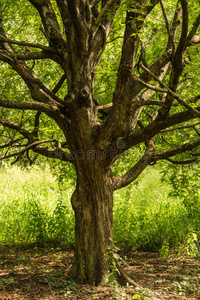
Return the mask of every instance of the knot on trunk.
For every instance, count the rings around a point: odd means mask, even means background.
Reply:
[[[89,98],[90,94],[90,91],[88,86],[84,86],[80,91],[80,93],[81,97],[85,99]]]
[[[81,107],[82,105],[85,106],[91,106],[92,100],[91,91],[89,87],[89,86],[86,85],[80,90],[79,97],[81,103]]]

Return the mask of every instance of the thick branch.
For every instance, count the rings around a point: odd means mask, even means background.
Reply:
[[[57,103],[64,105],[64,102],[44,85],[32,70],[22,61],[17,59],[17,57],[13,54],[15,53],[9,53],[7,51],[5,56],[4,54],[4,60],[10,65],[11,65],[14,70],[19,74],[26,84],[30,91],[34,100],[36,100],[40,102],[52,104],[53,102],[59,104]]]
[[[174,164],[183,165],[190,164],[197,161],[197,159],[193,159],[184,161],[180,161],[167,158],[169,159],[166,160]]]
[[[63,75],[62,76],[59,81],[56,85],[52,91],[55,95],[56,94],[62,86],[64,82],[66,79],[66,75],[65,74]]]
[[[174,56],[174,62],[173,62],[175,66],[179,67],[180,64],[182,64],[182,55],[185,48],[186,43],[187,39],[188,27],[188,4],[187,0],[180,0],[182,8],[182,28],[180,40],[178,45],[177,48],[176,52]]]
[[[140,38],[139,35],[139,31],[143,24],[145,19],[158,2],[158,0],[150,0],[151,5],[146,5],[148,1],[146,0],[140,3],[139,6],[135,7],[136,3],[134,4],[134,8],[140,8],[141,12],[136,12],[133,10],[127,12],[126,23],[126,28],[124,36],[124,40],[122,50],[122,54],[120,64],[118,71],[116,87],[115,91],[113,95],[113,106],[106,121],[105,125],[99,138],[100,144],[104,144],[109,143],[109,140],[117,138],[117,136],[124,136],[126,132],[130,130],[130,121],[132,125],[132,120],[135,112],[138,108],[133,106],[135,105],[134,99],[143,88],[143,84],[136,82],[132,70],[134,66],[137,52],[138,50]],[[158,69],[162,68],[168,61],[167,55],[165,55],[156,62],[152,67]],[[127,111],[131,111],[129,116],[130,120],[127,119]],[[145,77],[140,79],[144,81],[148,79]],[[163,61],[165,62],[163,65]],[[123,120],[127,120],[126,122]]]
[[[196,32],[199,27],[200,23],[200,14],[199,14],[194,24],[187,37],[187,40],[185,45],[185,49],[189,46],[195,36]]]
[[[0,53],[0,58],[2,55],[2,59],[10,65],[21,77],[29,88],[33,98],[34,99],[40,102],[47,103],[51,103],[52,105],[52,102],[63,104],[63,101],[47,88],[39,79],[33,71],[33,70],[26,65],[23,61],[19,60],[18,59],[16,55],[14,50],[10,44],[6,42],[2,42],[2,50]],[[6,37],[3,27],[2,22],[1,10],[0,13],[0,35]],[[23,56],[23,52],[18,55]]]
[[[120,105],[116,105],[115,110],[111,109],[108,117],[105,123],[101,133],[99,137],[98,142],[100,147],[104,147],[106,149],[107,145],[110,144],[110,140],[113,140],[117,136],[113,136],[113,132],[118,135],[118,137],[124,136],[124,132],[122,135],[121,130],[123,129],[120,123],[124,124],[124,119],[128,118],[125,112],[130,110],[130,105],[127,109],[121,108],[121,106]],[[157,73],[168,64],[170,59],[171,51],[168,51],[153,63],[149,68],[149,69],[153,73]],[[140,92],[144,87],[144,85],[136,81],[134,83],[132,79],[132,81],[133,85],[131,92],[131,96],[130,97],[126,99],[131,104],[136,104],[133,100],[133,98],[137,97]],[[145,82],[148,82],[151,78],[151,76],[147,73],[149,72],[143,72],[139,78],[140,79]],[[132,69],[129,69],[125,68],[124,72],[129,72],[129,77],[130,75],[133,79],[133,74]],[[115,118],[119,115],[117,114],[122,114],[124,113],[125,114],[121,121],[119,121]],[[126,86],[127,82],[126,80],[127,74],[123,79],[122,83],[124,82]],[[134,111],[130,115],[132,121],[133,117]],[[124,99],[122,96],[122,105],[125,103]],[[137,104],[136,106],[136,110],[138,110]],[[124,87],[123,86],[122,91],[124,91]],[[120,112],[116,113],[116,110]],[[118,95],[117,93],[116,96]]]
[[[30,102],[26,101],[22,102],[12,101],[5,101],[0,98],[0,107],[3,107],[12,109],[29,110],[36,110],[46,112],[44,111],[48,112],[50,111],[50,107],[46,104],[34,102]]]
[[[154,148],[155,140],[153,137],[152,139],[147,142],[147,148],[144,155],[142,157],[127,173],[119,177],[114,177],[113,180],[113,188],[114,190],[122,188],[128,185],[136,179],[142,172],[151,162],[151,154]]]
[[[177,113],[171,116],[169,116],[165,119],[161,120],[156,119],[156,120],[151,122],[150,124],[145,127],[139,129],[125,137],[112,143],[110,146],[113,152],[115,152],[117,156],[119,152],[121,155],[123,152],[132,147],[147,140],[149,140],[157,134],[161,132],[163,130],[178,124],[194,119],[194,114],[188,110],[183,112]],[[118,144],[123,143],[124,147],[119,151]],[[200,107],[195,109],[199,110],[200,111]]]
[[[37,146],[33,148],[33,150],[34,152],[49,158],[56,159],[58,159],[62,161],[73,163],[74,161],[74,157],[73,153],[69,153],[64,151],[59,148],[58,148],[55,150],[49,150],[49,149],[38,146]]]
[[[156,161],[164,159],[168,159],[168,158],[181,153],[192,150],[193,149],[200,145],[200,139],[197,139],[191,142],[186,143],[182,145],[165,151],[160,152],[156,152],[151,155],[151,162],[155,163]]]
[[[92,27],[93,32],[93,36],[95,35],[98,29],[100,24],[101,24],[102,20],[104,17],[108,12],[111,7],[117,0],[109,0],[105,5],[101,11],[96,19],[96,20]]]
[[[48,41],[51,47],[59,49],[63,47],[66,44],[62,36],[56,16],[51,4],[52,3],[48,0],[40,0],[42,1],[34,0],[27,0],[36,8],[40,15]]]
[[[11,129],[12,129],[18,132],[27,139],[30,140],[32,140],[33,136],[31,132],[28,131],[19,124],[15,123],[5,119],[1,118],[0,119],[0,124],[4,127]]]
[[[71,20],[72,23],[75,31],[75,36],[77,43],[77,45],[80,45],[82,50],[86,50],[87,46],[87,39],[86,24],[84,23],[83,12],[81,14],[79,2],[78,0],[70,1],[72,0],[67,0],[68,8]]]
[[[67,2],[62,0],[56,0],[56,2],[58,6],[62,20],[66,37],[67,39],[68,48],[67,48],[69,52],[69,44],[68,44],[70,39],[71,33],[71,23],[72,23],[70,18],[68,9]]]
[[[114,177],[113,180],[113,186],[114,190],[122,188],[128,185],[136,179],[142,172],[147,166],[158,161],[158,160],[162,160],[165,159],[170,160],[169,157],[191,150],[200,145],[200,139],[196,140],[168,150],[160,152],[156,152],[152,151],[152,147],[147,148],[147,150],[143,156],[137,163],[135,166],[130,169],[127,173],[120,177]],[[188,160],[181,162],[174,161],[174,163],[180,163],[185,164],[193,162],[197,159],[193,159],[188,161]],[[171,162],[173,162],[172,159]]]
[[[16,131],[26,138],[27,139],[29,144],[23,149],[22,150],[15,153],[13,153],[9,155],[2,156],[1,159],[4,159],[16,156],[19,156],[26,152],[26,151],[30,149],[36,153],[40,154],[49,158],[54,158],[73,163],[74,159],[73,153],[69,153],[65,152],[61,149],[60,143],[54,139],[48,140],[39,141],[35,141],[36,136],[35,135],[35,131],[32,132],[28,131],[19,124],[0,118],[0,124],[4,127],[12,129]],[[39,144],[43,143],[47,143],[49,142],[53,142],[57,144],[57,146],[55,150],[50,150],[46,148],[39,146]],[[8,143],[8,148],[10,145],[10,143]]]
[[[29,52],[31,51],[23,52],[9,53],[4,50],[0,50],[0,60],[2,60],[6,62],[9,60],[7,59],[12,60],[15,58],[19,60],[30,60],[47,59],[52,59],[52,54],[48,52],[40,51],[42,52]]]
[[[14,44],[19,45],[26,47],[37,48],[42,50],[45,51],[56,53],[57,51],[54,49],[50,47],[39,44],[30,43],[22,41],[22,42],[14,40],[9,39],[2,35],[0,35],[0,41],[6,42],[10,44]]]

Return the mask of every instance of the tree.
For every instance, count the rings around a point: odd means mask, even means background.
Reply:
[[[0,114],[2,159],[17,157],[15,162],[25,155],[32,163],[34,159],[31,152],[74,164],[77,176],[76,188],[71,200],[75,215],[75,249],[73,273],[80,281],[98,284],[106,283],[108,263],[105,253],[105,247],[110,245],[113,238],[113,221],[112,216],[113,192],[128,185],[136,179],[146,167],[160,160],[169,160],[174,163],[190,163],[198,157],[198,147],[200,143],[198,118],[200,114],[198,87],[199,73],[195,59],[199,52],[200,35],[198,31],[200,20],[198,1],[181,0],[176,3],[159,0],[126,1],[116,0],[34,0],[12,1],[16,15],[16,21],[8,17],[10,8],[7,1],[1,0],[0,13],[0,55],[2,76],[7,84],[3,80],[0,98],[1,116]],[[105,74],[101,77],[97,69],[108,46],[117,42],[117,47],[121,46],[121,57],[117,67],[117,75],[113,86],[103,92],[104,102],[99,103],[102,93],[93,94],[95,86],[106,87]],[[132,158],[132,167],[120,176],[114,176],[111,169],[112,165],[122,154],[140,146],[140,157]],[[27,36],[21,36],[18,26],[19,20],[24,20],[27,31],[22,31]],[[12,92],[11,75],[16,85],[20,85],[21,92]],[[52,134],[52,130],[45,133],[41,126],[59,128],[56,134]],[[120,29],[116,27],[115,19],[125,24]],[[50,88],[52,84],[59,74],[60,78],[54,88]],[[54,123],[44,123],[50,118]]]

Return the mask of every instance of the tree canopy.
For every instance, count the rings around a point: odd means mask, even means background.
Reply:
[[[68,162],[74,165],[77,173],[77,183],[72,202],[76,218],[76,228],[75,273],[82,280],[98,283],[104,281],[105,267],[104,249],[112,237],[112,191],[126,186],[136,179],[146,167],[160,160],[167,160],[175,164],[186,164],[198,160],[200,140],[199,73],[200,14],[199,1],[182,0],[178,1],[150,0],[133,1],[109,0],[31,0],[11,1],[0,0],[0,44],[1,88],[0,93],[1,159],[16,157],[14,162],[20,160],[24,155],[32,163],[38,154]],[[111,165],[122,157],[123,164],[126,165],[126,153],[131,152],[128,169],[122,174],[112,174]],[[88,256],[90,249],[94,254]],[[97,268],[103,271],[96,273]],[[83,236],[86,231],[88,236]]]

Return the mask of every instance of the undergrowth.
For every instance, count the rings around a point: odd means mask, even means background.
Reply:
[[[22,169],[16,166],[11,167],[5,166],[0,167],[0,243],[4,243],[8,245],[18,245],[36,243],[40,245],[44,245],[48,243],[52,245],[64,244],[70,246],[74,244],[74,215],[71,205],[70,199],[74,189],[74,183],[70,180],[66,180],[61,183],[53,176],[47,165],[43,168],[35,166],[29,169]],[[156,168],[151,168],[140,177],[140,181],[116,192],[114,198],[114,238],[117,245],[122,248],[141,249],[150,251],[159,250],[166,255],[171,247],[175,247],[186,244],[189,248],[188,241],[195,236],[196,240],[192,239],[193,247],[198,248],[199,230],[198,232],[199,221],[193,218],[198,218],[198,214],[191,217],[191,213],[184,204],[184,200],[179,197],[169,197],[169,187],[167,183],[160,180],[161,176]]]

